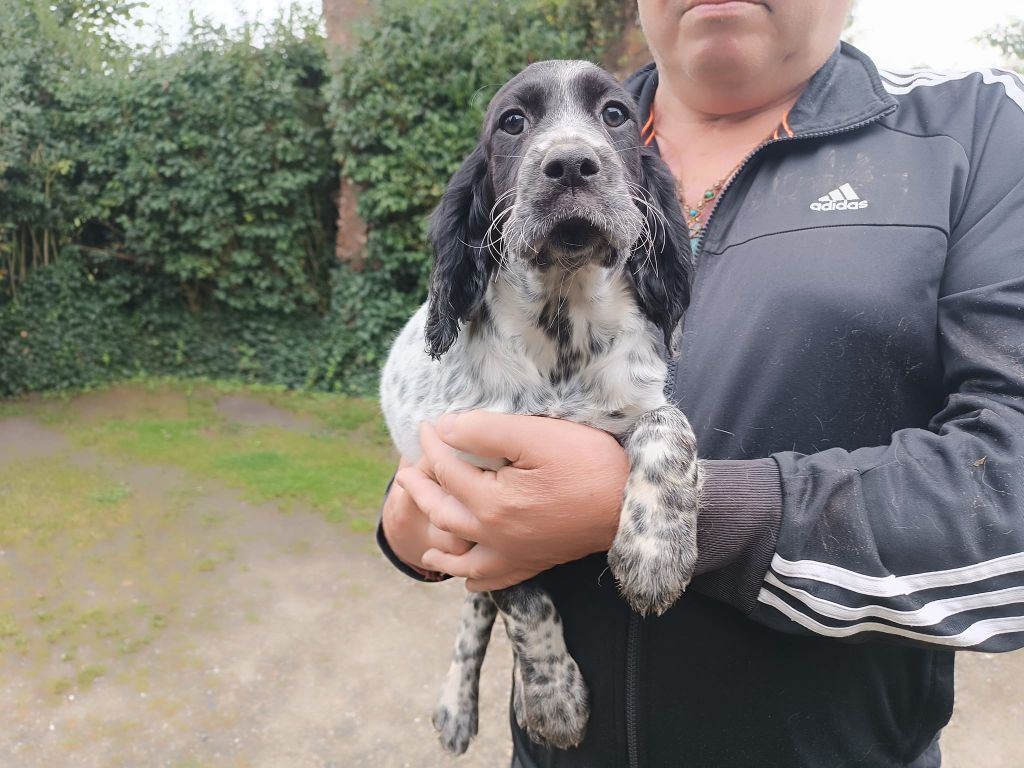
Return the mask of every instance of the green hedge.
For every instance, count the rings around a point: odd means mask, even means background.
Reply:
[[[370,390],[392,334],[423,299],[431,259],[425,240],[425,216],[438,200],[448,177],[476,141],[484,108],[496,88],[528,62],[550,58],[598,58],[607,1],[541,0],[507,3],[466,0],[383,0],[373,20],[358,32],[358,46],[330,72],[317,21],[299,16],[233,32],[200,25],[174,53],[120,49],[109,28],[127,15],[128,4],[78,0],[9,0],[0,11],[0,307],[0,394],[81,386],[141,373],[217,376],[329,390]],[[358,208],[369,228],[366,260],[359,268],[334,262],[334,194],[339,164],[363,190]],[[94,13],[83,18],[66,15],[71,5]],[[89,36],[91,47],[74,43]]]
[[[336,182],[320,87],[324,79],[325,58],[319,40],[310,29],[293,30],[281,25],[272,31],[273,46],[255,48],[244,38],[233,40],[214,35],[197,38],[170,56],[144,56],[127,76],[98,78],[84,87],[68,88],[62,95],[62,117],[56,129],[70,141],[67,151],[73,165],[66,181],[75,196],[69,207],[93,228],[78,237],[134,263],[135,269],[153,272],[180,293],[194,311],[218,305],[244,311],[285,312],[326,304],[325,275],[333,249],[331,194]]]
[[[323,386],[323,370],[327,364],[322,338],[324,323],[315,313],[260,316],[218,308],[195,314],[185,311],[180,303],[152,294],[141,279],[128,273],[103,276],[103,266],[87,254],[68,250],[51,266],[33,271],[24,284],[18,300],[0,311],[0,392],[13,393],[36,390],[75,388],[145,374],[204,376],[274,383],[294,387]]]
[[[0,215],[9,233],[8,266],[20,271],[25,261],[48,262],[67,243],[89,247],[121,260],[134,272],[147,274],[153,287],[177,294],[194,312],[217,304],[246,311],[290,312],[305,306],[326,306],[326,279],[333,243],[331,194],[336,180],[321,88],[325,78],[325,54],[313,22],[272,26],[266,47],[253,47],[250,28],[235,38],[215,29],[198,27],[183,47],[168,56],[153,52],[135,57],[130,69],[88,68],[57,56],[57,69],[42,52],[50,36],[37,11],[16,18],[32,45],[24,46],[7,39],[13,30],[0,31],[0,43],[9,44],[7,76],[14,82],[0,101],[0,112],[27,116],[0,133],[9,137],[0,185],[5,200]],[[34,0],[11,0],[15,4],[34,8]],[[40,259],[39,243],[46,241],[46,251]]]

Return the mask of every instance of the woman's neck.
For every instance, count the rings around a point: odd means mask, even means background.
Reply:
[[[685,93],[673,88],[671,82],[661,78],[654,100],[654,128],[662,157],[680,182],[688,201],[697,201],[703,192],[730,175],[749,153],[772,136],[803,91],[806,82],[753,109],[721,114],[703,112],[690,106]]]
[[[752,125],[757,125],[766,119],[777,118],[793,106],[807,85],[806,80],[752,108],[745,108],[723,113],[710,113],[690,105],[702,103],[698,98],[689,98],[686,88],[676,88],[672,80],[660,75],[655,100],[657,118],[663,116],[675,123],[697,130],[743,130]]]

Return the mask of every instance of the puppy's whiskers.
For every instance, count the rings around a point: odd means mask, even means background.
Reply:
[[[484,234],[480,248],[485,248],[496,253],[498,266],[493,279],[497,279],[503,269],[507,270],[506,237],[503,225],[503,220],[510,216],[515,210],[515,202],[499,211],[497,210],[504,202],[515,195],[515,189],[510,189],[497,198],[489,213],[490,223]]]
[[[642,248],[645,253],[644,268],[652,268],[656,276],[658,275],[655,251],[660,252],[664,247],[668,237],[667,222],[664,214],[660,209],[658,205],[650,200],[651,194],[643,187],[627,180],[626,183],[631,191],[635,191],[640,194],[631,194],[632,200],[648,214],[643,217],[643,225],[636,250]],[[651,220],[654,220],[654,231],[651,227]]]

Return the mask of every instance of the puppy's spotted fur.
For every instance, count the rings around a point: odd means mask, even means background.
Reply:
[[[404,457],[419,459],[418,425],[449,412],[479,409],[565,418],[608,431],[621,440],[631,463],[618,532],[608,557],[625,599],[640,613],[663,612],[676,601],[688,583],[696,560],[696,514],[700,480],[694,435],[682,413],[665,401],[666,353],[689,298],[690,247],[671,176],[655,154],[641,145],[636,107],[629,95],[609,74],[586,62],[544,62],[532,65],[507,83],[491,101],[479,145],[454,175],[432,220],[431,237],[436,259],[428,302],[413,316],[395,342],[381,378],[381,402],[393,439]],[[582,742],[589,713],[587,687],[564,642],[560,618],[550,596],[533,579],[510,589],[466,597],[453,657],[433,720],[445,749],[462,754],[477,731],[478,676],[496,612],[501,613],[515,653],[513,705],[518,724],[535,740],[565,749]],[[493,469],[495,463],[467,457]]]

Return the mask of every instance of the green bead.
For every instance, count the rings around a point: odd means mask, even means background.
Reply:
[[[704,194],[705,199],[709,200],[713,198],[715,194],[712,190],[706,190]]]

